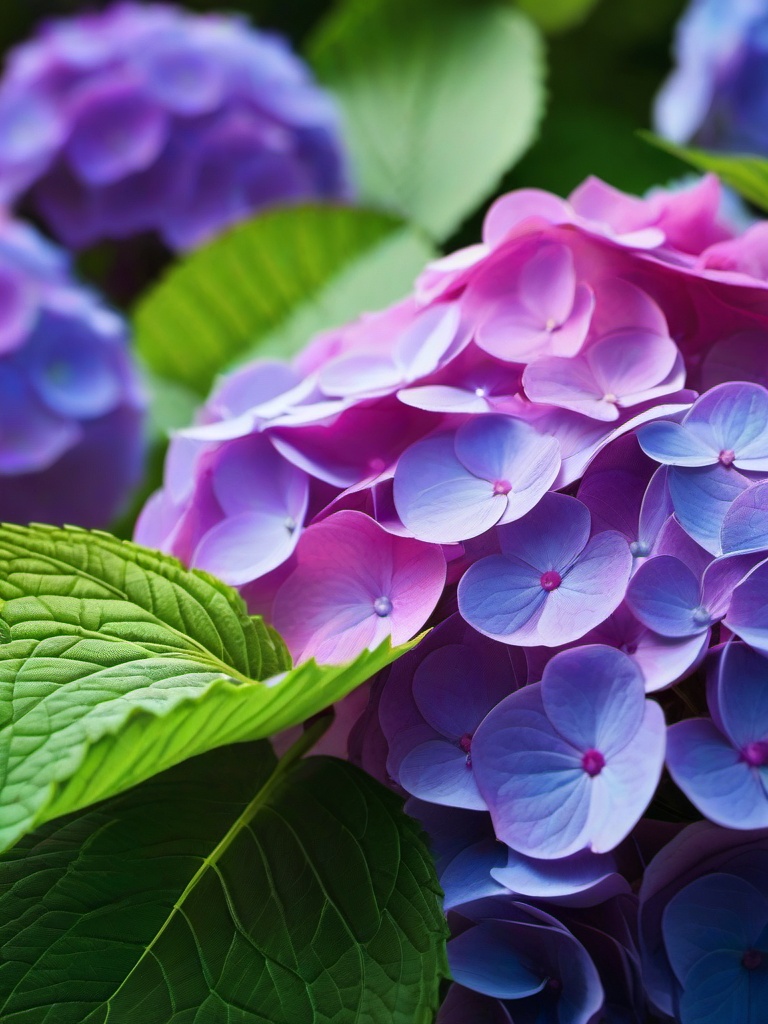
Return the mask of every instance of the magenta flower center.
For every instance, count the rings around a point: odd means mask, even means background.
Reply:
[[[727,467],[731,466],[735,458],[735,454],[733,450],[725,449],[720,451],[718,458],[720,463],[724,466]]]
[[[392,602],[387,596],[380,596],[373,601],[373,608],[377,616],[382,617],[386,617],[392,612]]]
[[[763,740],[751,742],[742,750],[742,759],[749,765],[753,767],[762,767],[768,764],[768,741]]]
[[[562,579],[561,575],[555,570],[550,570],[543,573],[540,578],[540,586],[546,591],[552,591],[556,589],[561,585]]]
[[[493,495],[506,495],[512,490],[512,484],[507,480],[501,479],[503,480],[497,480],[493,482]]]
[[[459,747],[466,756],[466,763],[467,767],[471,767],[472,763],[471,751],[472,739],[472,734],[466,733],[459,738]]]
[[[600,774],[606,763],[604,757],[600,751],[593,749],[589,749],[583,754],[581,763],[584,770],[590,777],[594,777]]]
[[[756,949],[747,949],[742,957],[742,965],[748,970],[753,970],[761,966],[763,957],[762,953]]]

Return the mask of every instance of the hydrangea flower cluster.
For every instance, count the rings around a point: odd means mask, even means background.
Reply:
[[[0,221],[0,520],[24,523],[34,521],[95,527],[108,526],[138,481],[142,465],[144,400],[130,355],[126,327],[121,318],[104,306],[96,295],[75,281],[66,255],[23,222],[7,219]]]
[[[675,45],[676,66],[656,99],[655,118],[658,131],[676,142],[692,141],[703,147],[736,152],[768,154],[768,129],[765,122],[768,109],[768,9],[762,0],[691,0],[677,27]]]
[[[279,629],[296,658],[341,661],[389,636],[396,643],[432,625],[425,639],[372,682],[370,700],[349,738],[349,756],[403,794],[433,841],[452,931],[449,955],[454,982],[439,1024],[473,1021],[590,1024],[599,1020],[645,1022],[649,1011],[687,1023],[759,1024],[768,917],[761,918],[766,897],[748,858],[732,867],[738,881],[688,887],[686,829],[659,821],[668,800],[704,825],[725,862],[768,822],[768,367],[768,237],[763,224],[739,234],[719,219],[719,184],[707,177],[689,189],[639,200],[590,179],[566,201],[531,189],[504,196],[489,210],[481,242],[429,265],[404,301],[316,338],[292,365],[257,362],[222,380],[195,425],[174,438],[162,487],[140,517],[137,538],[227,579]],[[755,906],[747,924],[718,923],[729,887]],[[730,1003],[700,981],[717,970],[739,996]],[[652,881],[671,872],[681,886]]]
[[[242,17],[221,14],[193,15],[169,5],[119,2],[103,11],[44,23],[35,38],[12,51],[0,87],[0,200],[7,204],[22,200],[68,248],[82,248],[105,238],[124,238],[143,232],[156,232],[171,249],[188,249],[255,210],[279,202],[346,197],[348,187],[335,107],[281,38],[253,30]]]

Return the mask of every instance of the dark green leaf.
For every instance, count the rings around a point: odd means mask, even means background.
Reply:
[[[543,50],[538,32],[525,16],[507,4],[481,0],[345,0],[321,27],[310,48],[310,58],[321,80],[337,95],[345,116],[348,140],[364,199],[409,216],[438,240],[447,237],[494,189],[503,173],[519,158],[533,140],[543,107]]]
[[[725,154],[676,145],[649,132],[644,131],[639,133],[649,143],[673,155],[699,170],[714,173],[720,177],[722,181],[736,190],[746,199],[762,209],[768,211],[768,160],[757,156]]]
[[[319,666],[312,660],[292,669],[283,643],[257,618],[250,617],[236,592],[207,574],[185,570],[176,560],[106,535],[77,530],[4,526],[0,528],[0,802],[0,850],[41,823],[115,794],[186,758],[224,744],[262,738],[303,721],[338,700],[399,655],[388,643],[344,666]]]
[[[138,348],[152,370],[205,396],[216,374],[253,356],[288,358],[302,348],[313,334],[390,303],[409,291],[415,276],[435,253],[423,237],[389,214],[355,208],[303,206],[275,210],[230,231],[173,267],[163,281],[142,300],[134,314]]]
[[[430,1024],[436,1011],[438,985],[445,972],[445,928],[434,868],[414,822],[405,816],[396,797],[358,769],[328,758],[313,758],[272,772],[274,760],[266,744],[231,747],[192,760],[84,814],[47,825],[0,859],[0,1018],[4,1024],[389,1024]]]

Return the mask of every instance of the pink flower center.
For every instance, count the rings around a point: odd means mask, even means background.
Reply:
[[[742,750],[742,759],[749,765],[753,767],[762,767],[768,764],[768,741],[763,740],[751,742]]]
[[[763,957],[761,952],[756,949],[747,949],[742,956],[742,965],[748,970],[753,970],[761,966]]]
[[[543,573],[540,578],[540,585],[544,590],[549,592],[555,590],[561,585],[562,579],[561,575],[555,570],[550,570]]]
[[[735,457],[734,451],[729,449],[721,450],[718,457],[720,463],[726,467],[730,467],[734,461]]]
[[[471,752],[472,734],[466,733],[459,738],[459,747],[466,756],[466,766],[469,768],[472,764]]]
[[[584,770],[590,777],[594,777],[600,774],[606,763],[604,757],[600,751],[593,749],[589,749],[583,754],[581,763]]]
[[[387,596],[380,596],[374,600],[373,607],[375,614],[380,617],[386,617],[392,612],[392,602]]]
[[[493,482],[493,495],[507,495],[512,489],[511,483],[507,480],[497,480]]]

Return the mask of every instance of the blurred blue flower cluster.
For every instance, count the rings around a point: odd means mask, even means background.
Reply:
[[[74,280],[67,256],[24,223],[10,219],[0,221],[0,519],[23,522],[34,519],[55,523],[68,522],[90,527],[107,525],[119,510],[130,488],[136,485],[141,467],[143,401],[128,348],[127,330],[122,319],[104,306],[99,297]]]

